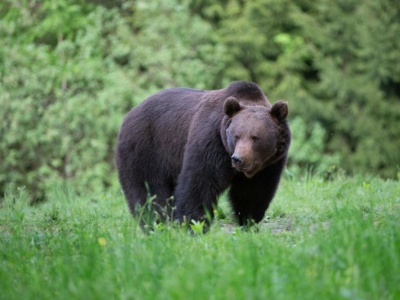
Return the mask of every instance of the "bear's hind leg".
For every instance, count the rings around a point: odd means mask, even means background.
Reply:
[[[173,197],[173,188],[172,184],[156,182],[157,183],[149,183],[148,186],[147,197],[147,201],[150,201],[153,212],[157,214],[159,219],[163,221],[166,220],[170,220],[172,217],[172,212],[174,204]]]
[[[128,207],[133,216],[139,214],[140,208],[144,206],[146,202],[147,194],[145,184],[133,183],[129,185],[123,185],[123,191],[125,196],[127,200]]]

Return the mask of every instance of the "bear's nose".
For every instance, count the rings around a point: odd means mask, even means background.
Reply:
[[[238,155],[234,154],[231,157],[232,164],[235,165],[240,165],[242,164],[242,160]]]

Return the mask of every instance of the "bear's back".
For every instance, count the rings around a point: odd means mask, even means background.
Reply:
[[[171,88],[160,92],[150,97],[134,108],[128,113],[124,120],[119,133],[117,152],[126,156],[129,154],[130,158],[141,163],[147,167],[155,165],[158,168],[150,171],[154,172],[159,172],[163,169],[178,175],[182,162],[185,144],[187,140],[190,124],[202,98],[207,92],[199,90],[183,88]]]

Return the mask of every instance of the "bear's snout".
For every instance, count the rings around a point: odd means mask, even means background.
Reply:
[[[236,169],[238,171],[244,173],[246,177],[251,178],[254,174],[258,172],[259,168],[259,164],[255,162],[251,163],[248,159],[237,154],[232,154],[231,159],[232,167]]]
[[[243,162],[243,161],[238,155],[234,154],[231,157],[232,166],[240,166]]]

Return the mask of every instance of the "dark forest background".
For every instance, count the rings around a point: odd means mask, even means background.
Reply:
[[[338,172],[349,174],[369,174],[386,178],[400,178],[400,2],[396,0],[245,0],[213,0],[96,1],[52,0],[34,1],[2,0],[0,7],[0,197],[12,186],[27,190],[32,199],[42,198],[51,185],[69,182],[79,191],[99,191],[118,186],[113,158],[118,129],[125,114],[135,105],[151,94],[168,87],[181,86],[203,89],[220,89],[235,80],[248,80],[259,83],[272,103],[281,98],[288,101],[293,139],[287,173],[294,176],[313,173],[326,178]]]

